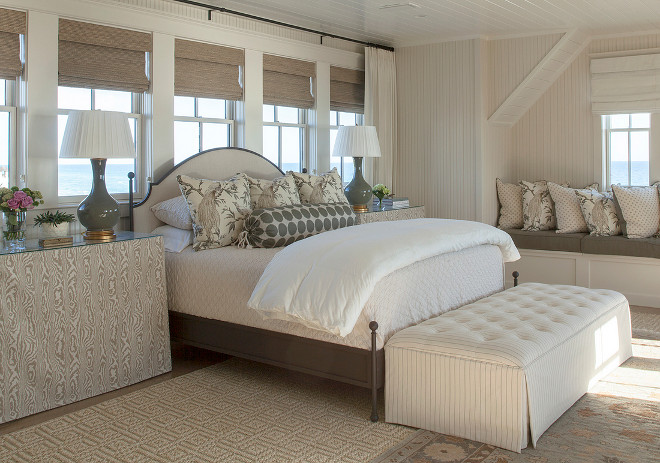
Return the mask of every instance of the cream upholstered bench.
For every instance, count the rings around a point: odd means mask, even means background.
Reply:
[[[569,408],[597,381],[631,356],[631,329],[628,301],[618,292],[578,287],[527,283],[493,295],[396,333],[386,344],[385,417],[387,421],[471,439],[518,452],[528,446],[529,439],[534,446],[545,430]]]

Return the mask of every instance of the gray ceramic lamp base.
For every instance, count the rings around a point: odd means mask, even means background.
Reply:
[[[91,240],[110,240],[115,238],[114,229],[118,222],[120,217],[119,206],[117,202],[107,191],[105,180],[105,173],[106,159],[91,159],[93,178],[93,182],[91,192],[80,204],[77,211],[78,218],[80,222],[87,230],[85,234],[85,238]]]
[[[349,203],[356,212],[365,212],[369,209],[367,205],[372,196],[371,186],[367,183],[362,174],[363,164],[363,157],[354,157],[353,159],[355,170],[354,179],[346,186],[344,191]]]

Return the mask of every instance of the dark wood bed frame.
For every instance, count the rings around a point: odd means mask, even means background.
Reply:
[[[383,387],[385,362],[384,349],[377,349],[376,334],[379,324],[372,320],[369,325],[371,332],[371,349],[367,350],[256,328],[195,316],[169,310],[171,340],[181,343],[293,370],[370,389],[372,397],[371,421],[378,422],[378,390]],[[139,207],[149,198],[152,188],[158,185],[176,169],[193,158],[211,151],[223,150],[216,149],[199,153],[175,166],[158,181],[150,183],[145,198],[137,204],[133,201],[133,173],[129,173],[129,226],[132,231],[134,208]],[[272,164],[274,168],[284,174],[277,166],[256,152],[237,148],[227,148],[244,151]]]

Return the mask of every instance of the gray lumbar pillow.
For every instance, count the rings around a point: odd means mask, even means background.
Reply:
[[[240,236],[239,247],[245,247],[249,246],[256,247],[269,248],[286,246],[298,240],[327,231],[354,225],[355,221],[355,214],[349,204],[341,203],[325,203],[287,206],[259,209],[253,210],[244,223],[244,229]]]

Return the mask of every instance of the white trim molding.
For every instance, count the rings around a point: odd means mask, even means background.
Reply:
[[[656,290],[660,279],[660,259],[551,251],[519,249],[521,260],[506,264],[506,286],[510,288],[513,284],[511,274],[514,270],[520,273],[519,282],[538,282],[550,284],[558,284],[575,285],[590,288],[606,288],[623,293],[632,305],[660,308],[660,293]]]

